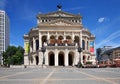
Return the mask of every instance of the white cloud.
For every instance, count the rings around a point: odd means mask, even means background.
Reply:
[[[98,22],[101,23],[105,21],[105,17],[102,17],[98,19]]]
[[[116,31],[118,32],[115,32],[110,35],[105,39],[98,44],[97,43],[97,47],[98,47],[108,44],[106,45],[110,44],[113,44],[113,46],[118,46],[118,43],[113,43],[112,41],[116,39],[120,38],[120,31]]]

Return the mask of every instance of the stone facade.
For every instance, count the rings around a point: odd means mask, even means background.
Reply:
[[[47,66],[73,66],[77,65],[80,60],[82,64],[85,64],[85,62],[90,61],[94,63],[95,61],[94,46],[94,42],[95,36],[92,34],[91,34],[89,30],[84,28],[82,24],[82,18],[79,14],[77,15],[68,13],[61,10],[58,10],[58,11],[45,14],[38,14],[37,17],[37,27],[31,29],[29,33],[24,35],[24,46],[25,50],[24,59],[24,65],[43,65],[43,64]],[[83,49],[82,52],[79,53],[78,51],[78,47],[80,47]],[[45,48],[45,52],[43,53],[42,47],[43,48]],[[90,44],[93,43],[93,45],[91,49]]]

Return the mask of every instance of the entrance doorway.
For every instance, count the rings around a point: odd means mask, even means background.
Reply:
[[[35,56],[36,61],[36,65],[40,64],[39,63],[39,57],[37,56]]]
[[[59,52],[58,58],[58,62],[59,66],[64,66],[64,53],[62,51],[60,54]]]
[[[72,53],[71,51],[68,55],[68,65],[71,66],[73,65],[74,55],[73,51]]]
[[[55,64],[54,60],[55,62],[55,57],[53,52],[50,52],[49,55],[49,64],[50,66],[54,66]]]

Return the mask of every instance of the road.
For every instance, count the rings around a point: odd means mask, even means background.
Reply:
[[[0,84],[120,84],[120,68],[80,68],[68,67],[70,68],[62,67],[57,67],[59,68],[51,67],[47,68],[0,68]]]

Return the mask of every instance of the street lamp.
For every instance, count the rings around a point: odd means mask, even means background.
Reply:
[[[81,63],[81,58],[80,54],[82,51],[82,49],[79,45],[78,50],[79,54],[79,58],[78,67],[80,67]]]
[[[41,50],[43,53],[43,59],[42,66],[42,68],[44,63],[45,65],[45,60],[44,53],[46,52],[46,48],[44,47],[42,47]]]

